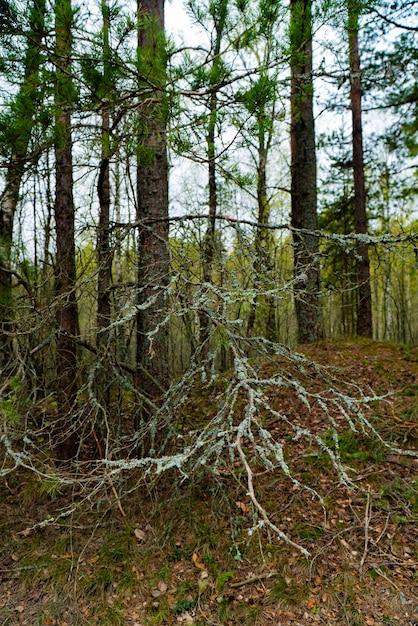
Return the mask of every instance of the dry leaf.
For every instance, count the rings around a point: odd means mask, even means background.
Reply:
[[[245,503],[238,501],[235,503],[237,507],[241,509],[241,511],[245,514],[249,512],[249,510]]]
[[[192,561],[195,566],[196,567],[202,570],[205,570],[206,568],[204,564],[199,560],[199,556],[198,553],[194,552],[192,556]]]
[[[132,567],[132,572],[134,573],[137,580],[143,580],[144,578],[144,574],[143,572],[138,570],[138,569],[134,564]]]
[[[165,581],[161,580],[160,580],[157,585],[158,589],[161,593],[165,593],[167,591],[168,587],[167,583]]]
[[[135,536],[139,543],[140,542],[144,542],[146,539],[146,533],[142,530],[139,528],[135,528],[134,533]]]

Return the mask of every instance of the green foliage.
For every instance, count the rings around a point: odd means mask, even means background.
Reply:
[[[306,596],[308,590],[304,586],[299,587],[291,577],[284,576],[280,576],[275,578],[271,589],[268,594],[269,600],[282,606],[293,606],[300,603]]]
[[[2,35],[19,33],[22,26],[22,16],[19,12],[19,8],[17,3],[13,0],[0,0],[0,31]]]
[[[0,415],[6,425],[13,426],[17,426],[21,418],[22,413],[21,412],[25,402],[21,392],[22,390],[22,384],[19,376],[13,376],[8,382],[8,393],[0,399]]]
[[[222,624],[228,623],[228,622],[235,614],[235,608],[228,598],[222,596],[218,598],[219,608],[218,610],[219,618]]]
[[[181,614],[186,612],[192,609],[197,605],[198,599],[196,598],[192,598],[194,599],[188,599],[178,600],[174,608],[173,607],[173,612],[177,614]]]
[[[58,479],[54,480],[51,476],[51,478],[46,478],[40,479],[39,494],[47,494],[51,499],[55,499],[58,496],[63,494],[64,490],[63,482]]]
[[[135,543],[134,538],[134,534],[131,527],[127,528],[110,534],[105,538],[96,556],[93,560],[94,566],[91,571],[83,576],[82,582],[82,586],[86,594],[93,596],[101,597],[114,583],[122,590],[128,592],[135,588],[138,582],[132,567]]]
[[[404,395],[412,397],[418,396],[418,383],[412,383],[408,388],[403,391]]]
[[[228,582],[229,581],[233,579],[235,575],[235,573],[231,571],[225,571],[227,572],[222,572],[217,575],[215,585],[216,589],[218,592],[222,591],[224,587]]]
[[[122,626],[126,623],[125,618],[125,608],[124,604],[120,601],[115,601],[111,604],[107,604],[104,611],[102,616],[100,618],[100,624],[103,624],[103,626]]]
[[[389,510],[395,503],[405,514],[398,514],[398,523],[406,523],[412,517],[413,520],[418,520],[418,479],[410,484],[405,484],[401,479],[394,479],[393,481],[386,483],[381,487],[379,497],[376,504],[384,510]]]
[[[108,569],[100,568],[98,571],[82,579],[82,587],[85,593],[92,596],[103,595],[105,591],[109,589],[114,581],[114,577],[112,572]]]
[[[153,607],[152,614],[147,620],[147,624],[153,625],[164,624],[166,623],[170,616],[170,610],[168,606],[164,602],[160,601],[157,606]]]
[[[318,526],[314,526],[307,524],[300,523],[294,526],[294,531],[298,536],[302,538],[307,539],[314,541],[318,540],[322,535],[324,531],[322,527]]]
[[[231,547],[230,549],[230,553],[234,560],[240,562],[244,561],[239,547],[235,542]]]
[[[364,437],[350,430],[338,434],[337,437],[339,453],[343,461],[357,460],[362,462],[366,462],[370,461],[375,462],[383,461],[386,455],[386,451],[384,447],[377,442]],[[334,437],[334,432],[330,430],[326,433],[325,440],[327,445],[333,448],[335,444]]]

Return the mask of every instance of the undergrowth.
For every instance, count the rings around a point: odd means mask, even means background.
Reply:
[[[348,374],[343,377],[341,396],[329,394],[330,376],[337,390],[336,372],[329,356],[337,358],[342,346],[332,349],[317,347],[316,360],[327,359],[326,367],[311,368],[310,361],[286,362],[286,354],[257,364],[241,360],[246,369],[243,380],[230,371],[221,383],[211,382],[203,402],[204,387],[200,386],[198,399],[190,395],[183,401],[182,426],[175,434],[181,450],[155,460],[154,472],[146,470],[139,455],[92,464],[89,460],[70,471],[57,472],[49,461],[49,472],[43,472],[45,457],[34,467],[23,454],[19,470],[5,472],[0,517],[3,539],[1,571],[4,593],[0,603],[0,624],[58,624],[157,624],[198,623],[228,624],[313,623],[320,620],[330,625],[344,623],[392,623],[400,626],[412,621],[417,550],[418,483],[410,454],[405,457],[389,443],[403,441],[409,454],[414,446],[414,383],[409,372],[408,385],[389,398],[383,393],[386,371],[368,360],[364,367],[383,399],[367,395],[371,414],[347,427],[352,419],[345,402]],[[359,359],[349,358],[350,376],[358,374],[363,348],[357,348]],[[197,463],[197,450],[210,442],[206,463]],[[303,384],[304,393],[290,382],[296,371]],[[416,378],[416,362],[409,354],[407,363]],[[288,368],[284,381],[283,358]],[[14,457],[7,455],[4,468]],[[177,466],[180,456],[186,464]]]

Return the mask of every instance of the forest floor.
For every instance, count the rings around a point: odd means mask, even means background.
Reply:
[[[85,496],[82,486],[61,488],[21,468],[0,481],[0,625],[108,625],[147,626],[152,624],[268,625],[418,626],[418,487],[417,460],[386,449],[377,442],[345,430],[340,433],[340,451],[345,462],[351,466],[355,490],[340,485],[326,455],[311,452],[295,441],[290,448],[299,481],[322,495],[322,502],[283,475],[263,471],[257,476],[256,493],[276,525],[309,552],[309,556],[272,536],[263,527],[247,532],[254,524],[254,508],[246,492],[245,477],[237,470],[213,480],[204,476],[198,481],[175,481],[167,474],[147,489],[121,493],[120,501],[109,505],[116,487],[109,488],[108,500]],[[416,449],[418,417],[418,349],[367,341],[351,342],[326,342],[300,349],[315,361],[338,366],[345,380],[353,380],[365,390],[373,389],[380,394],[390,394],[384,401],[371,404],[371,419],[383,437],[406,449]],[[307,412],[288,390],[274,399],[276,409],[325,437],[329,424],[320,408]],[[195,417],[210,402],[210,398],[195,397],[185,407]],[[275,423],[266,425],[274,436]],[[321,380],[312,383],[320,388]]]

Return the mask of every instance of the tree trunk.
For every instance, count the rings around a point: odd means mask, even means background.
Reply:
[[[58,329],[57,342],[57,396],[58,414],[60,421],[57,425],[57,454],[59,459],[64,460],[72,458],[76,455],[78,444],[74,414],[77,394],[77,370],[76,347],[70,336],[77,335],[78,321],[75,287],[76,280],[74,225],[73,176],[71,119],[69,107],[73,97],[73,88],[70,75],[71,55],[71,30],[73,17],[71,0],[57,0],[55,8],[56,50],[56,82],[55,103],[56,111],[55,130],[56,134],[55,143],[55,207],[56,241],[55,284],[58,305],[57,314]]]
[[[109,131],[109,113],[107,109],[102,116],[102,158],[100,164],[98,182],[97,186],[99,201],[99,223],[97,243],[98,275],[98,303],[97,310],[98,342],[102,344],[105,339],[105,333],[101,332],[106,330],[110,323],[111,313],[111,302],[109,289],[111,282],[111,255],[109,237],[110,197],[110,159],[108,151]],[[101,337],[104,338],[102,342]]]
[[[263,227],[269,224],[270,212],[270,207],[267,195],[267,160],[272,138],[272,125],[266,130],[265,125],[266,114],[265,103],[260,103],[260,107],[257,113],[258,132],[257,171],[257,222],[260,226],[256,228],[254,247],[254,270],[253,288],[256,293],[250,309],[246,333],[248,337],[252,337],[256,321],[258,291],[264,288],[272,280],[273,264],[271,256],[273,245],[271,231]],[[275,338],[275,302],[273,297],[267,297],[267,313],[265,329],[265,337],[272,342]]]
[[[314,233],[317,229],[317,192],[315,135],[313,108],[311,5],[311,0],[291,0],[291,18],[290,31],[291,53],[291,222],[293,230],[294,250],[294,291],[298,330],[298,342],[303,343],[313,342],[324,337],[324,325],[320,300],[319,238]]]
[[[103,107],[102,116],[101,149],[101,159],[97,187],[99,202],[99,221],[97,239],[97,260],[98,266],[97,289],[97,343],[99,358],[101,358],[101,370],[97,380],[96,391],[100,404],[106,413],[110,404],[110,391],[108,378],[106,374],[107,369],[104,354],[102,347],[106,349],[109,339],[107,330],[111,321],[111,299],[110,295],[112,256],[110,248],[109,231],[110,207],[110,117],[109,107],[104,103],[100,103]],[[109,34],[110,24],[107,0],[101,0],[103,27],[102,41],[103,45],[103,90],[106,96],[111,89],[109,58],[110,53],[109,42]],[[104,438],[103,426],[99,425],[100,431]]]
[[[137,388],[145,395],[157,403],[168,386],[168,327],[163,322],[167,313],[166,290],[169,273],[168,223],[168,165],[166,143],[166,115],[164,98],[165,76],[164,11],[164,0],[143,0],[137,4],[140,23],[138,34],[139,60],[139,72],[151,77],[155,90],[150,98],[140,102],[139,119],[139,141],[137,175],[137,209],[139,225],[138,252],[138,288],[137,339]]]
[[[0,373],[6,376],[8,367],[11,363],[12,351],[12,343],[10,334],[13,315],[12,283],[10,271],[14,221],[22,180],[29,157],[28,148],[38,106],[39,71],[42,60],[41,49],[42,39],[45,33],[45,0],[33,0],[30,18],[30,32],[27,39],[27,49],[24,61],[24,77],[14,104],[14,108],[17,119],[17,125],[13,144],[11,148],[10,162],[5,175],[5,186],[0,198]],[[26,120],[25,124],[20,123],[22,119]]]
[[[109,288],[111,283],[111,260],[109,236],[110,202],[110,114],[107,104],[101,103],[103,107],[102,116],[101,149],[101,159],[97,187],[99,202],[99,223],[97,247],[98,269],[98,298],[97,319],[98,331],[104,330],[110,325],[111,305]],[[109,58],[110,53],[109,44],[109,32],[110,24],[107,0],[101,0],[101,4],[103,24],[103,84],[106,92],[111,89]]]
[[[358,43],[359,21],[359,0],[348,0],[348,29],[350,76],[350,96],[352,116],[352,145],[354,189],[354,218],[356,234],[363,235],[367,233],[366,199],[363,146],[360,57]],[[368,247],[367,243],[359,240],[356,247],[356,256],[358,291],[357,322],[357,334],[360,336],[373,337],[371,288],[370,281],[370,265]]]
[[[213,7],[214,13],[218,7],[218,15],[213,14],[216,36],[213,51],[213,58],[211,82],[212,91],[209,97],[209,119],[206,139],[207,147],[208,171],[208,196],[209,222],[203,240],[202,253],[203,283],[212,283],[213,264],[216,247],[216,221],[218,205],[216,172],[217,168],[216,159],[216,128],[218,112],[218,100],[217,85],[221,46],[227,14],[227,0],[220,0],[217,7]],[[202,309],[199,314],[199,343],[201,347],[202,360],[206,360],[209,350],[209,339],[211,322],[210,316]]]

